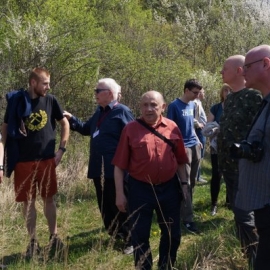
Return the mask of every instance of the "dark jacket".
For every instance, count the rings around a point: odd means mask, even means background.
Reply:
[[[7,127],[7,136],[5,146],[6,176],[9,177],[14,169],[17,162],[19,156],[18,145],[18,141],[26,135],[22,135],[21,129],[24,118],[29,116],[32,112],[31,105],[31,100],[28,92],[23,89],[13,91],[6,94],[6,99],[8,103],[6,109],[5,122],[8,126]]]
[[[77,131],[83,135],[87,136],[91,136],[90,145],[90,155],[88,171],[88,178],[93,178],[100,177],[102,173],[102,163],[104,166],[104,176],[107,178],[114,178],[114,167],[111,163],[115,153],[120,137],[121,133],[123,129],[127,123],[134,120],[133,115],[128,107],[122,104],[115,102],[108,105],[104,110],[102,107],[98,107],[94,114],[85,122],[80,121],[80,120],[73,116],[69,121],[71,130]],[[98,131],[98,133],[94,133]]]

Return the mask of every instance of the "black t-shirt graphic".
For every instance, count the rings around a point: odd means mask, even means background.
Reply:
[[[63,113],[61,107],[53,95],[48,95],[44,97],[40,97],[31,100],[32,112],[30,116],[24,120],[25,127],[27,136],[19,140],[19,161],[30,161],[35,160],[46,159],[54,157],[55,149],[55,136],[56,120],[58,121],[63,118]]]

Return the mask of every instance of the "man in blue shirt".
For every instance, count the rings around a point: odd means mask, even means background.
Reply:
[[[101,213],[105,228],[110,235],[122,238],[126,241],[128,234],[127,213],[123,213],[119,212],[115,204],[114,166],[111,163],[119,141],[121,133],[126,124],[134,119],[134,118],[129,108],[118,102],[121,96],[121,87],[116,83],[114,79],[109,78],[99,79],[95,92],[96,101],[99,105],[95,112],[85,123],[70,114],[71,113],[65,111],[64,114],[69,120],[71,130],[76,131],[85,136],[90,136],[90,155],[88,171],[88,178],[93,179],[96,191],[99,209]],[[127,253],[132,253],[133,250],[128,245],[124,252]],[[102,165],[104,169],[104,179],[102,178]]]
[[[194,221],[193,213],[192,200],[193,188],[194,190],[198,170],[201,156],[201,144],[195,132],[194,125],[194,114],[195,106],[194,99],[198,97],[199,94],[202,87],[198,81],[194,79],[190,79],[186,81],[184,87],[184,91],[183,95],[172,102],[168,107],[167,117],[175,122],[178,126],[181,131],[184,141],[186,151],[189,161],[186,165],[186,173],[188,181],[190,187],[190,191],[189,195],[186,199],[186,203],[182,205],[181,212],[181,216],[185,227],[189,232],[197,233],[198,231],[197,227]]]

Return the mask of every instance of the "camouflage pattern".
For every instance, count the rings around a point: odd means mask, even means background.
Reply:
[[[230,157],[230,146],[234,143],[238,143],[245,139],[248,130],[251,125],[252,121],[256,114],[260,106],[262,99],[262,97],[259,91],[245,88],[237,92],[229,94],[226,99],[224,105],[224,109],[223,114],[220,119],[220,132],[217,139],[218,149],[218,154],[219,166],[222,171],[238,172],[238,160]]]

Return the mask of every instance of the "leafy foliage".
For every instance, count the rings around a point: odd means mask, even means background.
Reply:
[[[155,89],[163,93],[168,102],[181,95],[183,84],[186,79],[196,76],[203,78],[208,97],[206,109],[213,103],[217,101],[215,92],[222,84],[218,73],[225,58],[234,54],[245,54],[247,50],[256,45],[269,42],[268,16],[262,16],[262,5],[266,11],[268,5],[262,1],[253,6],[249,0],[166,0],[114,0],[110,1],[100,0],[91,1],[87,0],[3,0],[0,4],[0,61],[1,97],[8,90],[27,86],[27,78],[29,70],[36,66],[45,66],[52,72],[51,83],[53,91],[66,109],[81,117],[87,117],[93,112],[95,105],[92,90],[100,77],[112,77],[122,85],[123,102],[133,109],[135,114],[139,114],[137,100],[142,93],[150,89]]]

